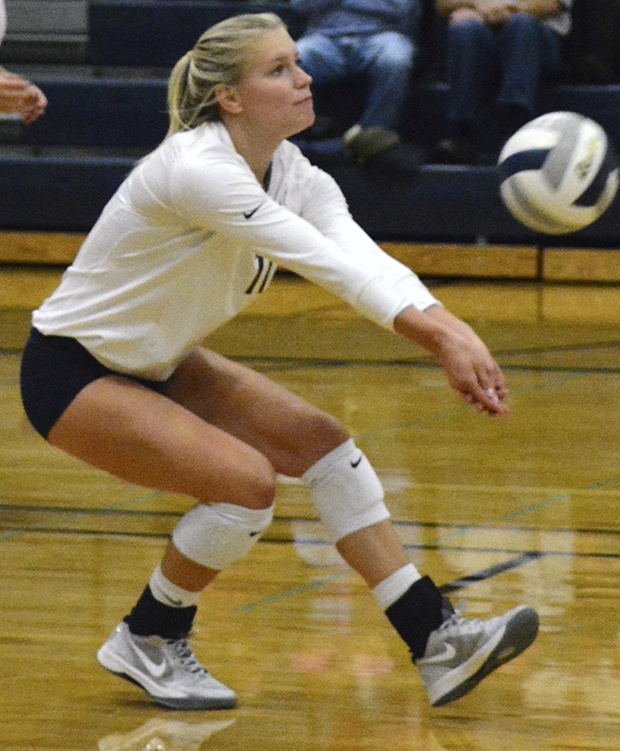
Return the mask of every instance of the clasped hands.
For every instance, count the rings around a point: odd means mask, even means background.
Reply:
[[[0,69],[0,113],[7,115],[20,115],[25,124],[30,124],[43,115],[47,106],[47,99],[41,90],[35,85],[16,74]]]

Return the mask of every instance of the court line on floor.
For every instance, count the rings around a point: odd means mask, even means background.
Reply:
[[[160,491],[148,491],[143,494],[127,500],[122,500],[104,507],[97,509],[95,513],[104,514],[122,513],[124,512],[133,514],[140,513],[148,514],[152,512],[139,512],[118,508],[121,506],[130,503],[147,503],[165,494]],[[94,513],[91,509],[69,510],[60,510],[67,514],[63,524],[68,532],[75,532],[79,533],[79,530],[70,530],[69,525],[76,523]],[[12,530],[5,530],[0,532],[0,541],[16,538],[25,533],[44,531],[40,528],[35,527],[26,529]],[[29,509],[33,511],[37,511],[39,507],[21,507],[24,511]],[[45,507],[47,512],[54,511],[54,507]],[[102,534],[116,534],[113,532],[105,532]],[[0,512],[2,508],[0,505]]]
[[[408,422],[381,428],[360,433],[354,436],[356,441],[361,442],[391,433],[407,430],[450,417],[458,413],[464,413],[471,410],[471,406],[458,402],[451,406]],[[557,389],[572,381],[589,376],[587,372],[580,373],[572,373],[519,388],[511,391],[512,397],[521,396],[542,391],[548,391]]]
[[[177,522],[183,515],[183,511],[157,510],[143,510],[110,506],[92,508],[32,505],[4,503],[0,502],[0,517],[5,513],[40,514],[63,517],[70,522],[91,517],[99,517],[112,516],[137,518],[141,517],[168,518]],[[473,530],[478,533],[490,530],[508,533],[543,533],[547,535],[559,534],[616,535],[617,531],[604,528],[592,528],[564,527],[542,528],[533,525],[527,526],[521,525],[496,527],[493,519],[489,522],[482,521],[475,525],[443,521],[439,522],[419,521],[399,518],[392,520],[396,527],[426,529],[439,529],[449,527],[459,535]],[[319,516],[289,516],[275,514],[273,524],[301,523],[310,524],[322,524]],[[563,491],[558,496],[573,497],[589,493],[594,489],[603,488],[620,481],[620,475],[599,483],[595,483],[596,487]],[[149,536],[159,537],[160,533],[120,532],[114,529],[94,529],[92,530],[74,530],[78,532],[91,532],[95,534],[114,534]],[[446,485],[435,483],[427,483],[415,487],[453,490],[461,488],[471,489],[477,486]],[[17,530],[21,532],[44,531],[59,531],[62,527],[49,528],[35,525],[22,527]],[[303,543],[332,544],[329,540],[309,539]],[[291,539],[271,540],[268,534],[262,538],[272,542],[295,542]],[[489,486],[484,486],[482,490],[489,490]],[[66,527],[66,521],[58,523]],[[152,500],[153,493],[146,500]],[[518,487],[507,490],[517,491]],[[441,539],[447,539],[444,534]]]
[[[336,360],[316,359],[301,360],[297,358],[286,359],[280,358],[267,362],[260,358],[239,358],[244,362],[262,373],[271,374],[278,372],[288,373],[310,368],[320,369],[333,368],[378,367],[431,369],[441,372],[441,368],[434,362],[423,358],[417,359],[410,359],[390,359],[382,360],[360,359],[352,360],[340,359]],[[559,347],[550,349],[532,350],[531,355],[525,350],[508,350],[498,353],[495,349],[494,356],[505,371],[529,371],[534,373],[547,372],[551,374],[568,373],[578,376],[597,374],[619,374],[620,366],[607,365],[587,366],[541,364],[510,362],[510,357],[523,358],[528,356],[553,355],[562,354],[565,350],[567,355],[576,353]],[[611,347],[616,348],[616,342]]]
[[[441,592],[447,593],[463,589],[472,584],[480,582],[544,557],[548,553],[536,551],[529,551],[512,559],[463,577],[438,587]],[[274,604],[294,596],[304,595],[311,591],[318,589],[329,583],[354,575],[354,571],[349,570],[315,579],[306,584],[291,588],[243,605],[236,608],[238,612],[250,614],[260,608]],[[427,549],[422,544],[418,549]]]
[[[463,589],[472,584],[487,580],[507,571],[518,568],[523,565],[540,559],[549,555],[548,553],[540,551],[530,551],[520,556],[482,570],[476,573],[467,575],[447,584],[445,584],[439,587],[440,591],[445,594]]]
[[[525,508],[494,518],[493,524],[518,517],[534,510],[539,510],[553,504],[571,499],[569,494],[560,493],[537,504],[531,504]],[[250,612],[265,604],[270,604],[277,600],[303,593],[304,586],[288,590],[284,590],[276,595],[266,598],[261,598],[238,609],[244,612]],[[450,539],[465,535],[478,529],[475,527],[465,527],[454,532],[438,536],[435,542],[437,549],[441,549],[441,543]],[[620,482],[620,474],[600,481],[589,484],[588,489],[599,489]],[[312,589],[319,587],[323,583],[327,583],[333,579],[350,575],[350,570],[337,575],[319,578],[310,583]],[[530,556],[526,561],[521,554],[516,560],[518,566],[535,559]],[[531,551],[533,555],[536,551]],[[488,524],[485,526],[494,526]]]
[[[505,356],[518,356],[548,354],[558,354],[580,352],[584,351],[587,352],[602,348],[616,348],[620,347],[620,340],[609,340],[611,341],[587,342],[555,345],[550,344],[539,347],[535,346],[522,348],[494,348],[493,353],[494,357]]]
[[[502,554],[517,553],[522,556],[620,559],[620,553],[584,551],[579,553],[573,550],[549,549],[542,551],[534,551],[528,548],[520,549],[516,546],[510,547],[482,547],[478,545],[452,545],[448,547],[435,543],[403,543],[403,547],[408,551],[438,551],[444,553]],[[75,529],[58,526],[37,526],[7,530],[4,536],[0,535],[0,540],[30,534],[105,537],[154,540],[167,540],[171,535],[167,532],[150,532],[84,529]],[[332,548],[334,544],[326,540],[308,539],[298,537],[294,539],[263,538],[260,544],[281,545],[292,545],[298,548],[310,547],[321,548]],[[593,534],[590,530],[575,531],[575,534]],[[615,535],[617,533],[601,531],[601,534]],[[355,573],[348,569],[342,575]],[[473,528],[479,532],[483,528]],[[327,567],[320,563],[318,567]],[[550,533],[546,529],[545,534]]]

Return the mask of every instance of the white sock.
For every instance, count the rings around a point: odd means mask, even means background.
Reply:
[[[197,605],[200,598],[201,591],[193,592],[182,588],[174,584],[164,576],[161,570],[161,566],[158,566],[153,573],[150,580],[149,585],[154,598],[160,602],[170,607],[181,608]]]
[[[412,584],[422,578],[420,574],[413,564],[407,564],[389,576],[373,588],[372,592],[381,608],[385,611],[391,605],[395,602],[410,588]]]

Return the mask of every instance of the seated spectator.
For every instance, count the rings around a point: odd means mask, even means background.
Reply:
[[[314,85],[318,87],[363,76],[367,78],[368,92],[361,118],[340,137],[322,144],[334,158],[352,158],[360,163],[381,163],[399,168],[413,161],[416,168],[419,163],[419,151],[401,148],[400,124],[409,91],[411,76],[418,52],[417,40],[422,8],[419,0],[291,0],[292,9],[307,18],[306,31],[297,42],[302,67],[313,79]]]
[[[539,90],[542,80],[551,80],[563,71],[566,60],[564,40],[571,28],[570,0],[437,0],[437,12],[447,20],[446,53],[446,70],[449,87],[448,104],[448,134],[438,144],[433,155],[434,161],[444,163],[475,163],[479,160],[474,137],[476,122],[485,95],[491,90],[494,94],[501,139],[505,141],[516,130],[536,115]]]
[[[18,115],[28,124],[34,121],[44,113],[47,105],[47,99],[41,90],[30,82],[15,74],[7,71],[0,67],[0,115]],[[6,30],[6,10],[4,0],[0,0],[0,44],[2,43]]]

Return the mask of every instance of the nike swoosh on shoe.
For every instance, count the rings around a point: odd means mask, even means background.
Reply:
[[[129,642],[131,650],[138,659],[144,666],[150,675],[156,678],[161,678],[164,674],[166,670],[166,660],[164,659],[158,664],[153,661],[141,651],[136,648],[132,642]]]
[[[443,652],[424,659],[418,662],[424,662],[424,664],[435,664],[447,662],[451,661],[456,655],[456,651],[453,645],[446,643],[442,646],[444,647]]]

